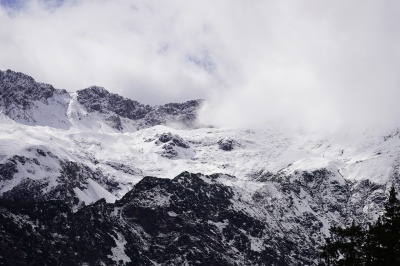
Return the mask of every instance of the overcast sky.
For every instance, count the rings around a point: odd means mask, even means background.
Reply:
[[[200,117],[204,122],[220,125],[250,125],[256,123],[323,128],[333,128],[374,126],[383,127],[400,125],[400,1],[344,0],[327,1],[313,0],[274,1],[262,0],[205,0],[199,1],[177,0],[109,0],[21,1],[0,0],[0,70],[10,69],[31,75],[37,80],[72,91],[98,84],[113,92],[149,104],[184,101],[199,98],[209,99]]]

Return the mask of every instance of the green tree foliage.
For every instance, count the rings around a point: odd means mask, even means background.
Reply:
[[[326,239],[326,244],[321,247],[321,265],[335,266],[340,265],[363,265],[367,266],[382,265],[392,266],[393,265],[400,265],[400,202],[397,198],[396,192],[393,186],[390,191],[388,200],[385,204],[385,212],[374,224],[370,225],[365,229],[353,222],[351,226],[345,228],[335,227],[330,228],[331,237]]]

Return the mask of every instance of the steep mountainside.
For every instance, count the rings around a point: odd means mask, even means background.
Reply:
[[[161,106],[152,107],[148,105],[144,105],[138,102],[123,97],[116,94],[110,93],[103,88],[99,87],[91,87],[77,92],[77,101],[84,109],[90,113],[94,112],[103,115],[107,124],[118,131],[122,131],[127,128],[129,129],[129,125],[135,125],[137,129],[149,127],[162,124],[179,123],[186,126],[193,126],[196,118],[196,112],[200,106],[202,100],[194,100],[184,103],[172,103]]]
[[[166,265],[315,265],[318,261],[317,248],[324,240],[331,225],[350,224],[353,220],[362,224],[375,220],[381,212],[391,184],[399,188],[400,132],[395,130],[383,136],[369,132],[358,135],[324,135],[268,129],[250,130],[234,128],[199,128],[196,124],[196,112],[201,106],[201,100],[152,107],[111,93],[100,87],[92,87],[73,93],[55,89],[50,85],[38,83],[28,76],[8,70],[0,74],[0,264],[13,265],[52,265],[58,263],[62,265]]]
[[[300,248],[287,238],[275,223],[266,223],[250,216],[235,205],[235,197],[240,196],[230,188],[219,183],[220,175],[206,176],[185,172],[172,180],[146,177],[121,199],[114,204],[107,204],[102,200],[73,213],[62,203],[52,201],[45,203],[20,204],[15,201],[0,201],[1,224],[8,225],[1,228],[4,241],[0,243],[1,254],[7,254],[4,261],[9,264],[18,263],[24,264],[31,263],[45,264],[80,265],[87,263],[91,265],[111,264],[144,265],[278,265],[286,265],[295,259],[309,263],[310,259],[303,258],[312,256],[312,247],[308,245]],[[8,256],[7,251],[12,252],[14,256]],[[20,220],[13,219],[22,216]],[[222,178],[234,178],[226,176]]]
[[[24,74],[9,70],[5,71],[0,71],[0,110],[6,115],[17,122],[28,125],[33,125],[48,126],[65,129],[69,128],[70,124],[67,118],[66,113],[70,96],[65,90],[58,90],[47,84],[35,82],[33,78]]]
[[[177,123],[187,127],[195,126],[196,113],[203,100],[194,100],[183,103],[171,103],[160,106],[154,106],[144,105],[140,103],[109,92],[103,88],[94,86],[71,94],[64,90],[58,90],[47,84],[37,82],[31,77],[24,74],[9,70],[0,72],[0,111],[13,120],[22,124],[37,126],[47,126],[62,129],[69,129],[73,127],[85,130],[115,132],[136,130],[156,125]]]

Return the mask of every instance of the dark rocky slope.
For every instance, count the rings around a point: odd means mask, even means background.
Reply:
[[[196,113],[203,101],[201,100],[194,100],[183,103],[173,103],[157,106],[151,106],[142,104],[138,102],[107,91],[101,87],[94,86],[77,92],[77,101],[89,112],[97,112],[108,116],[108,120],[115,123],[113,125],[115,129],[122,130],[124,125],[121,122],[121,118],[125,118],[138,122],[138,127],[141,128],[170,123],[179,123],[188,126],[193,126],[197,117]]]
[[[60,201],[31,202],[20,199],[12,201],[0,199],[0,262],[6,265],[100,265],[192,265],[294,265],[292,254],[296,253],[296,265],[310,265],[312,258],[315,254],[308,245],[298,246],[291,236],[281,236],[271,221],[261,220],[235,207],[236,192],[218,182],[219,175],[204,176],[200,174],[192,174],[185,172],[172,180],[146,177],[121,199],[114,204],[107,204],[104,199],[85,207],[76,212],[72,212],[69,206]],[[254,247],[256,241],[260,246]]]

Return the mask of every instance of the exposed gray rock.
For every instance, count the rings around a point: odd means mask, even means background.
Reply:
[[[13,120],[26,125],[35,125],[48,126],[65,129],[69,128],[70,124],[66,115],[70,95],[64,90],[59,90],[48,84],[40,83],[37,82],[31,77],[22,73],[6,70],[8,71],[0,71],[0,111]],[[49,107],[54,105],[58,106],[51,112],[42,109],[47,106]]]
[[[77,92],[77,98],[79,103],[89,112],[98,112],[104,115],[108,115],[110,116],[107,120],[114,123],[111,126],[119,130],[123,130],[123,124],[120,123],[120,117],[129,119],[135,121],[138,128],[144,128],[162,124],[177,123],[190,127],[194,127],[197,116],[197,112],[203,101],[201,100],[194,100],[183,103],[171,103],[159,106],[153,106],[145,105],[140,103],[109,92],[101,87],[94,86]],[[115,121],[118,121],[117,125],[115,125]]]
[[[52,85],[37,82],[31,77],[22,73],[6,70],[8,71],[0,71],[0,111],[13,120],[26,125],[37,125],[65,129],[71,128],[71,121],[67,114],[68,109],[71,99],[71,95],[65,90],[55,89]],[[154,106],[145,105],[138,102],[107,91],[106,89],[96,86],[77,91],[77,100],[89,114],[94,113],[98,113],[102,115],[105,123],[118,131],[131,130],[132,126],[126,126],[126,123],[133,125],[133,128],[140,129],[158,125],[175,123],[187,127],[192,127],[196,126],[197,112],[204,100],[194,100],[183,103],[169,103],[164,105]]]
[[[239,147],[241,145],[238,142],[232,139],[228,138],[225,138],[218,141],[219,150],[220,149],[226,151],[230,151],[234,149],[235,147]]]

